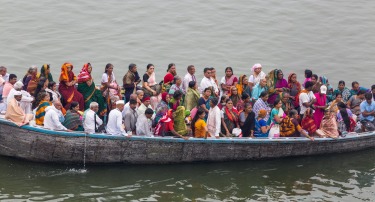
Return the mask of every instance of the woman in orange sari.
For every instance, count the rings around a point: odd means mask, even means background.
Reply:
[[[33,66],[30,67],[26,75],[24,76],[23,81],[22,81],[24,85],[23,88],[32,95],[34,95],[36,89],[39,81],[38,68],[38,67],[33,65]]]
[[[75,86],[77,79],[72,70],[74,66],[70,63],[64,63],[61,68],[61,72],[59,80],[60,82],[59,87],[59,91],[62,96],[64,102],[64,106],[65,110],[70,108],[70,104],[74,101],[78,102],[81,111],[84,111],[84,100],[82,94],[78,92]]]

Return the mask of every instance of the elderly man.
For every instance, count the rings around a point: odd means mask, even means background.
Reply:
[[[148,109],[148,108],[152,110],[151,105],[150,97],[147,97],[147,96],[143,98],[142,103],[137,110],[138,116],[145,113],[146,109]]]
[[[153,110],[148,108],[144,111],[146,112],[138,116],[138,119],[136,125],[136,134],[142,136],[147,136],[151,137],[153,136],[152,127],[152,123],[151,118],[153,115],[154,114]]]
[[[52,130],[65,130],[70,132],[73,130],[69,130],[65,127],[64,127],[60,121],[61,114],[62,114],[60,110],[62,109],[62,105],[60,101],[54,101],[52,106],[48,106],[45,110],[46,112],[43,123],[44,127],[44,128]]]
[[[20,102],[22,98],[22,96],[21,92],[18,91],[14,93],[14,97],[12,98],[9,97],[10,101],[5,114],[5,118],[11,121],[12,121],[18,125],[21,126],[29,123],[33,116],[32,114],[26,114],[20,106]]]
[[[215,81],[211,76],[211,72],[210,68],[206,68],[208,67],[204,68],[204,77],[201,81],[200,86],[200,91],[203,95],[203,92],[206,88],[211,87],[213,87],[216,98],[219,94],[219,92],[218,87]]]
[[[8,97],[14,97],[14,94],[16,91],[20,91],[22,95],[22,100],[21,98],[20,104],[21,108],[25,111],[26,114],[32,114],[32,102],[34,101],[34,97],[31,96],[28,92],[23,90],[23,83],[20,81],[19,81],[14,84],[14,88],[9,91]],[[9,104],[10,100],[11,99],[7,99],[7,104]]]
[[[96,133],[99,126],[103,124],[103,122],[99,117],[97,114],[97,113],[99,109],[99,104],[96,102],[91,102],[90,104],[90,108],[87,110],[85,112],[83,116],[83,125],[85,133],[90,134]],[[101,132],[100,130],[99,132]]]
[[[195,69],[194,65],[189,65],[187,68],[187,72],[183,79],[182,88],[185,91],[183,92],[187,92],[187,91],[189,87],[189,82],[191,81],[195,81],[196,83],[196,78],[194,74],[195,74]]]
[[[3,66],[0,66],[0,103],[2,100],[3,88],[5,84],[5,83],[9,81],[9,74],[7,72],[7,68]]]
[[[267,91],[267,86],[266,88],[267,82],[267,80],[266,79],[262,79],[261,78],[260,83],[259,83],[254,86],[252,90],[252,98],[254,101],[258,100],[261,93],[265,91]]]
[[[129,104],[129,108],[125,114],[124,121],[125,126],[125,130],[129,132],[130,130],[132,133],[136,133],[136,124],[138,117],[138,115],[136,111],[137,103],[138,102],[134,99],[130,99]]]
[[[110,111],[106,130],[108,134],[118,136],[128,136],[125,131],[123,126],[122,111],[125,105],[124,100],[120,100],[116,102],[116,108]]]
[[[137,65],[132,63],[130,63],[128,68],[129,68],[128,72],[124,75],[123,80],[123,85],[125,92],[125,101],[128,102],[129,102],[130,98],[130,95],[136,91],[136,87],[140,82],[141,80],[137,71]]]

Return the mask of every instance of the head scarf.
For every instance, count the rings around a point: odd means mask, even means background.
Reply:
[[[266,117],[267,113],[268,112],[264,109],[260,109],[262,110],[259,110],[258,114],[258,118],[260,115],[262,117]]]
[[[150,97],[146,96],[145,96],[142,101],[142,102],[149,101],[150,101]]]
[[[41,73],[41,77],[44,77],[48,79],[48,82],[53,82],[53,78],[51,73],[50,72],[47,74],[46,75],[47,69],[50,69],[50,65],[48,64],[44,64],[41,68],[40,75]]]
[[[69,81],[69,75],[68,68],[70,65],[72,71],[73,69],[73,65],[70,63],[64,63],[61,68],[61,72],[60,76],[59,81]]]
[[[81,70],[81,71],[78,76],[78,83],[81,83],[86,82],[92,79],[91,75],[88,70],[89,66],[91,66],[91,64],[89,63],[85,63]]]
[[[254,64],[252,68],[252,71],[254,74],[255,70],[255,69],[260,68],[262,68],[262,65],[258,63],[256,64]]]
[[[267,76],[267,86],[269,90],[269,93],[274,93],[275,89],[275,87],[277,80],[277,75],[280,70],[276,69],[275,69],[271,71],[270,71]]]
[[[161,96],[163,101],[166,103],[168,103],[166,99],[168,94],[168,92],[163,92]]]

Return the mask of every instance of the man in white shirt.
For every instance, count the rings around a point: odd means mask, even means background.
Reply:
[[[7,68],[3,66],[0,66],[0,103],[2,100],[3,88],[5,84],[5,83],[9,81],[9,74],[7,72]]]
[[[204,88],[205,89],[209,87],[213,87],[214,91],[216,95],[216,98],[219,94],[219,92],[218,87],[216,83],[212,77],[211,76],[211,72],[210,68],[206,68],[208,67],[204,68],[204,77],[201,81],[200,86],[200,91],[203,95]]]
[[[85,133],[90,134],[94,134],[98,128],[99,126],[103,124],[103,122],[96,113],[98,112],[99,108],[99,106],[97,102],[91,102],[90,104],[90,108],[87,110],[85,112],[83,116],[83,125]]]
[[[183,92],[187,92],[187,91],[189,87],[189,82],[191,81],[195,81],[196,83],[196,78],[194,74],[195,74],[195,69],[194,65],[189,65],[187,68],[187,72],[183,79],[182,88],[185,91]]]
[[[299,96],[300,112],[301,116],[300,117],[302,120],[304,114],[308,108],[309,108],[316,102],[316,98],[313,92],[312,91],[313,84],[311,81],[307,81],[305,84],[305,90],[302,91]]]
[[[20,107],[24,110],[26,114],[32,114],[32,102],[34,101],[34,97],[33,97],[26,91],[22,90],[23,88],[23,83],[20,81],[19,81],[14,84],[14,88],[9,91],[8,97],[13,97],[15,92],[20,91],[22,95],[22,98],[20,102]],[[7,104],[9,104],[10,100],[8,98],[7,100]]]
[[[59,101],[54,101],[53,105],[51,106],[49,106],[45,109],[46,113],[45,115],[43,125],[44,123],[44,128],[52,130],[62,130],[71,131],[73,130],[69,130],[65,127],[62,124],[59,120],[59,111],[61,110],[62,106],[61,102]]]
[[[144,136],[153,137],[152,126],[152,122],[151,117],[152,117],[154,113],[153,110],[148,108],[143,114],[139,115],[137,120],[136,127],[136,134],[142,136]]]
[[[207,124],[208,132],[212,138],[213,137],[219,138],[219,134],[221,129],[221,111],[217,105],[218,104],[218,100],[215,96],[214,98],[210,99],[210,109],[208,115]]]
[[[152,111],[150,97],[146,96],[144,98],[143,96],[142,104],[138,107],[137,112],[139,117],[140,115],[145,113],[146,109],[151,109]]]
[[[124,100],[120,100],[116,102],[116,108],[110,111],[108,118],[108,121],[106,130],[108,134],[119,136],[128,136],[125,131],[123,125],[122,111],[125,105]]]

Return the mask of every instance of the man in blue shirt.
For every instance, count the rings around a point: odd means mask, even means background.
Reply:
[[[259,99],[260,94],[264,91],[267,91],[267,86],[266,88],[267,82],[267,80],[265,79],[261,79],[260,83],[259,83],[253,87],[252,92],[252,98],[254,101],[254,102]]]
[[[374,131],[375,129],[374,124],[375,126],[375,102],[373,101],[372,100],[372,93],[366,93],[365,96],[366,101],[364,101],[360,104],[360,108],[361,112],[360,117],[361,123],[365,126],[361,129],[364,130],[365,127],[368,131]]]

